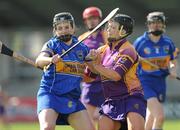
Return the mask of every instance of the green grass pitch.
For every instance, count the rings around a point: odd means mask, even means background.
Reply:
[[[14,124],[10,124],[9,130],[39,130],[39,124],[37,123],[12,123]],[[167,120],[169,121],[165,121],[164,127],[163,130],[180,130],[180,120]],[[58,126],[57,125],[56,130],[73,130],[71,127],[67,126]]]

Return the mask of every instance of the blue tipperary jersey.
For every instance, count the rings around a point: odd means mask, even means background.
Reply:
[[[152,41],[150,39],[147,32],[145,32],[144,35],[143,35],[136,39],[135,43],[134,41],[134,46],[139,55],[145,59],[165,70],[166,71],[162,71],[152,66],[145,62],[141,61],[141,63],[138,68],[138,73],[141,77],[150,75],[155,76],[166,76],[168,75],[168,71],[169,61],[174,59],[175,57],[174,52],[175,54],[175,48],[174,44],[170,38],[164,35],[161,36],[160,40],[156,43],[155,43]]]
[[[57,64],[53,64],[47,69],[49,70],[44,71],[40,85],[40,87],[44,87],[60,95],[67,93],[74,89],[75,89],[79,90],[79,94],[80,94],[80,83],[82,79],[82,74],[83,76],[85,66],[84,64],[84,60],[87,55],[89,52],[89,48],[85,45],[82,43],[81,43],[77,45],[77,46],[64,56],[63,55],[62,59],[65,64],[61,63],[63,62],[58,62]],[[68,45],[58,39],[59,38],[54,37],[50,39],[47,43],[45,43],[41,51],[42,52],[46,52],[50,54],[51,55],[57,54],[61,55],[63,53],[71,47],[76,43],[78,42],[77,38],[73,36],[71,45]]]

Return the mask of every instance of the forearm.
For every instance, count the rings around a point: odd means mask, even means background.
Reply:
[[[42,68],[44,68],[44,66],[46,66],[50,64],[52,60],[52,58],[51,57],[39,56],[38,57],[36,60],[36,65]]]
[[[115,71],[111,69],[106,68],[101,65],[94,65],[94,69],[101,75],[105,76],[107,78],[115,81],[119,81],[121,78],[121,76]]]
[[[86,66],[87,65],[89,70],[92,72],[97,74],[98,73],[94,67],[94,65],[92,63],[88,62],[86,62]]]

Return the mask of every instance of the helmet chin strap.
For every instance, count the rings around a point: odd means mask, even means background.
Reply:
[[[148,32],[155,36],[159,36],[163,34],[163,30],[154,30],[156,31],[152,31]]]
[[[150,31],[147,33],[154,35],[154,36],[158,36],[162,35],[165,31],[165,29],[161,29],[163,30],[158,30]]]
[[[120,38],[119,40],[124,38],[128,36],[130,34],[124,33],[126,34],[122,34],[122,33],[124,26],[122,25],[119,32]]]
[[[117,38],[108,38],[108,41],[111,42],[115,42],[120,40],[123,39],[129,35],[130,34],[125,33],[127,34],[122,34],[123,29],[123,25],[122,25],[119,31],[119,36],[121,37]]]
[[[162,35],[165,31],[166,26],[164,25],[161,30],[156,29],[158,30],[155,30],[151,31],[153,30],[148,31],[148,33],[154,35],[154,36],[158,36]]]

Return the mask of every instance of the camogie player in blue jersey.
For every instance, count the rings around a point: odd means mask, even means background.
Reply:
[[[73,17],[70,13],[66,12],[62,12],[55,15],[53,21],[53,28],[54,36],[46,43],[44,45],[39,55],[36,60],[36,64],[40,67],[44,67],[50,64],[52,65],[48,69],[44,71],[41,81],[39,90],[37,96],[37,102],[38,116],[41,130],[55,130],[55,126],[61,124],[65,125],[69,124],[76,130],[93,130],[95,129],[92,124],[89,117],[87,112],[83,104],[81,103],[80,98],[81,92],[80,87],[80,83],[82,79],[84,72],[84,67],[85,69],[84,62],[85,57],[89,52],[88,47],[82,43],[78,45],[72,50],[67,54],[64,57],[60,58],[61,54],[78,42],[77,38],[73,35],[75,30],[75,26]]]
[[[155,65],[159,67],[160,69],[151,65],[146,62],[142,60],[139,66],[138,70],[138,74],[145,93],[145,97],[147,100],[147,112],[145,130],[162,130],[162,128],[164,120],[164,116],[163,107],[161,103],[162,102],[164,102],[166,95],[166,83],[165,79],[169,74],[174,77],[176,76],[176,58],[175,53],[176,55],[176,49],[174,44],[172,40],[168,37],[164,35],[166,24],[165,26],[166,19],[163,12],[152,12],[148,14],[147,19],[147,23],[148,31],[146,32],[135,40],[134,45],[135,48],[141,57]]]

